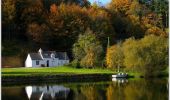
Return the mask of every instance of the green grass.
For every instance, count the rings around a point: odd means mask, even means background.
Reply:
[[[64,74],[113,74],[114,72],[108,69],[102,69],[98,68],[92,69],[79,68],[79,69],[66,66],[60,66],[60,67],[44,68],[2,68],[2,76],[22,76],[27,75],[25,76],[32,75],[30,76],[37,75],[49,75]]]
[[[64,75],[81,74],[114,74],[118,72],[114,71],[113,71],[109,69],[96,68],[92,69],[82,68],[75,68],[68,66],[58,66],[60,67],[56,67],[46,68],[48,67],[42,68],[43,67],[39,68],[23,68],[25,67],[21,68],[2,68],[2,76],[31,76],[48,75]],[[143,76],[142,73],[138,72],[136,72],[128,71],[127,73],[131,76],[138,77],[136,78]],[[168,68],[160,73],[163,75],[168,75],[169,72]]]

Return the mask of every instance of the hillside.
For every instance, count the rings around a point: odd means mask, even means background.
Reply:
[[[113,0],[105,7],[101,7],[95,4],[91,5],[87,0],[63,0],[49,0],[3,0],[2,3],[2,67],[24,67],[24,62],[28,52],[36,52],[40,47],[46,50],[65,51],[68,53],[71,60],[75,60],[72,52],[73,46],[78,40],[79,34],[85,34],[88,29],[91,33],[95,35],[96,40],[98,40],[101,45],[103,49],[102,56],[102,61],[105,61],[105,56],[107,51],[108,41],[109,36],[109,45],[115,45],[119,41],[123,42],[127,39],[133,37],[136,39],[140,39],[150,34],[158,36],[168,38],[168,12],[168,5],[166,4],[166,0],[152,3],[152,7],[143,2],[135,0],[130,1],[126,0],[122,0],[118,2],[120,0]],[[157,8],[154,8],[159,6],[159,9],[155,10]]]

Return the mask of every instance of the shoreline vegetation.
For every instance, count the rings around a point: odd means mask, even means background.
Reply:
[[[11,84],[27,84],[45,82],[55,82],[59,83],[64,82],[77,82],[96,81],[106,81],[111,80],[112,77],[111,76],[112,74],[116,74],[116,71],[111,71],[113,70],[102,68],[104,69],[98,68],[89,69],[85,68],[75,68],[68,66],[59,66],[61,67],[43,68],[2,68],[2,83],[6,85]],[[129,76],[128,78],[144,78],[144,74],[143,76],[142,73],[132,72],[128,72]],[[166,70],[161,72],[160,74],[156,76],[151,76],[154,77],[168,77],[168,69]]]

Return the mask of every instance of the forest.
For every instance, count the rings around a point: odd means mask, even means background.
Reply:
[[[142,66],[159,66],[167,67],[168,61],[168,33],[169,29],[168,22],[168,0],[113,0],[108,4],[104,6],[100,6],[96,3],[92,4],[87,0],[2,0],[2,67],[19,67],[24,66],[24,62],[28,52],[36,51],[40,48],[47,50],[66,51],[69,55],[73,66],[78,66],[91,68],[99,66],[111,68],[120,67],[124,68],[125,67],[130,68],[135,66],[140,68]],[[159,57],[154,58],[160,53],[161,58]],[[146,65],[145,62],[149,62]],[[157,60],[157,63],[154,61]],[[161,69],[160,67],[157,69]],[[149,56],[146,55],[153,55]]]

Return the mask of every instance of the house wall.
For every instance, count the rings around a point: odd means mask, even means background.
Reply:
[[[42,60],[32,60],[32,67],[41,67],[42,64],[44,64],[44,61]],[[36,61],[39,61],[39,64],[37,65],[36,66]]]
[[[25,62],[25,67],[32,67],[32,61],[30,56],[29,53]]]
[[[58,58],[54,58],[56,59],[52,60],[52,66],[58,66],[58,63],[59,59]]]
[[[27,58],[25,62],[25,67],[41,67],[42,64],[46,66],[47,66],[47,59],[49,62],[49,67],[52,67],[61,66],[65,64],[68,64],[69,62],[69,60],[61,60],[57,58],[52,59],[54,58],[45,58],[42,60],[32,60],[29,54],[28,54]],[[39,61],[39,65],[36,65],[36,61]]]
[[[69,63],[69,60],[59,60],[58,62],[58,66],[61,66]]]
[[[44,63],[46,67],[47,65],[47,61],[49,61],[49,67],[55,66],[55,64],[53,63],[57,62],[57,61],[50,58],[44,58]]]

